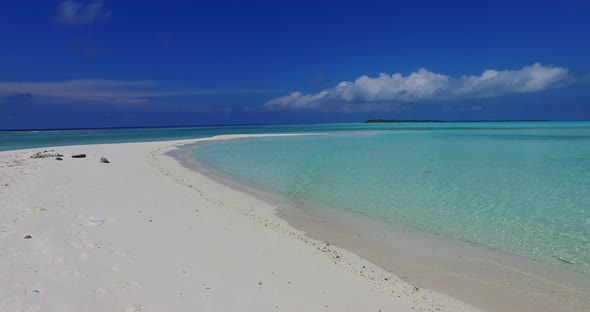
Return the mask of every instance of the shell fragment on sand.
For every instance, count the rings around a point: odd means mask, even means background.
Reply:
[[[87,221],[87,225],[94,226],[100,226],[106,223],[106,220],[102,219],[92,218]]]

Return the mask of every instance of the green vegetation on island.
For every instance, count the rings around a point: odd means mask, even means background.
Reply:
[[[367,120],[363,123],[410,123],[429,122],[443,122],[445,121],[437,120],[405,120],[387,119],[371,119]]]

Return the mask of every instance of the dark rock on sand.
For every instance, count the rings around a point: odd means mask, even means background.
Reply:
[[[100,159],[100,163],[107,163],[107,164],[111,162],[107,159],[108,158],[103,157]]]
[[[25,239],[30,239],[33,237],[30,235],[28,235],[23,238]]]
[[[62,161],[64,159],[61,157],[56,157],[55,159],[59,161]]]
[[[86,156],[86,154],[75,154],[70,157],[74,158],[85,158]]]

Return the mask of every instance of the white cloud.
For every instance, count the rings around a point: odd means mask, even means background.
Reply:
[[[111,12],[104,9],[104,2],[100,0],[96,0],[92,1],[87,4],[84,4],[78,1],[72,0],[66,0],[60,3],[57,16],[56,17],[57,21],[67,24],[84,24],[91,23],[97,20],[109,18],[111,16]]]
[[[340,105],[347,110],[356,110],[350,105],[357,105],[357,109],[361,109],[361,104],[365,104],[365,108],[415,102],[431,100],[442,100],[499,96],[516,93],[536,92],[555,87],[561,86],[569,80],[568,70],[561,67],[544,66],[538,63],[526,66],[519,70],[486,70],[479,76],[466,76],[455,78],[442,74],[431,72],[423,68],[407,76],[398,73],[390,75],[383,73],[373,79],[365,75],[358,78],[353,82],[349,81],[340,82],[335,88],[322,91],[316,94],[304,94],[300,92],[294,92],[282,97],[275,98],[265,103],[265,107],[269,109],[294,108],[311,108],[334,105]]]
[[[37,98],[42,98],[46,100],[52,100],[72,102],[91,102],[136,104],[147,103],[155,98],[185,96],[220,95],[256,94],[274,92],[270,90],[247,89],[239,88],[217,89],[195,89],[173,90],[162,90],[159,86],[157,82],[148,80],[142,81],[130,81],[95,79],[83,79],[57,82],[0,82],[0,97],[22,94],[29,94]]]

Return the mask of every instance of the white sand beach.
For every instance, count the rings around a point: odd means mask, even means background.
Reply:
[[[0,152],[0,311],[357,311],[476,311],[476,308],[448,296],[412,285],[349,251],[309,238],[276,216],[274,207],[250,195],[239,192],[183,167],[173,158],[163,154],[177,146],[197,140],[73,146]],[[53,158],[31,159],[33,153],[52,149],[65,156],[62,162]],[[85,153],[87,158],[77,159],[69,157],[75,153]],[[99,163],[100,157],[108,157],[110,164]],[[224,136],[218,139],[236,138],[238,136]]]

